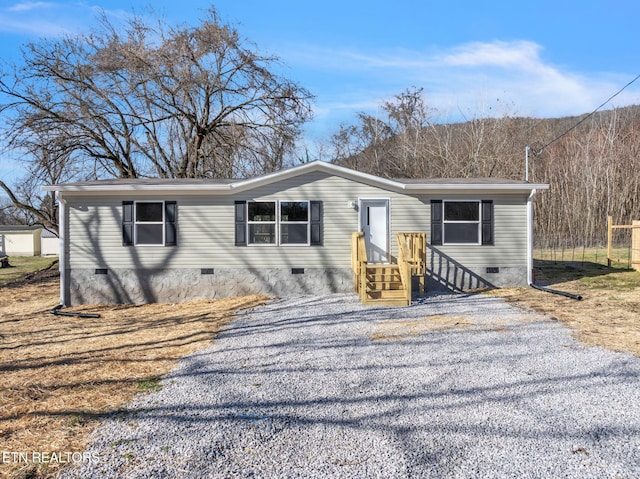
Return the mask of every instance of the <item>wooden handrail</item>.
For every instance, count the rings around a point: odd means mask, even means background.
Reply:
[[[405,245],[405,261],[409,264],[411,276],[419,276],[419,294],[424,294],[424,278],[426,274],[426,234],[423,232],[402,232],[396,234],[397,240],[399,245]]]
[[[364,232],[353,232],[352,235],[352,269],[355,271],[360,263],[367,262],[366,247],[364,236]]]
[[[410,252],[406,242],[401,238],[399,233],[397,236],[399,252],[398,257],[398,265],[405,295],[405,299],[407,300],[407,304],[411,304],[412,292],[412,278],[411,265],[409,264],[410,256]]]
[[[352,262],[352,269],[354,273],[354,285],[356,292],[362,292],[363,265],[366,269],[367,260],[365,238],[363,232],[354,232],[352,235],[351,256]]]

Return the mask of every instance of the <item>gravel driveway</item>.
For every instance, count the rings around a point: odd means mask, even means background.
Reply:
[[[640,477],[640,358],[579,344],[561,323],[518,311],[498,299],[484,295],[438,295],[406,308],[376,308],[360,306],[354,294],[278,300],[244,314],[229,325],[212,347],[185,358],[162,382],[162,391],[142,396],[130,406],[130,414],[108,420],[94,435],[89,451],[100,453],[101,461],[65,472],[64,477],[191,478],[290,478],[297,477],[330,478],[627,478]]]

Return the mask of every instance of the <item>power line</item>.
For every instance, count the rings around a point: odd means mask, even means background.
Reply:
[[[594,110],[571,127],[561,134],[541,147],[538,151],[534,151],[534,154],[538,155],[542,153],[543,150],[549,146],[562,138],[575,129],[585,121],[592,116],[613,99],[617,96],[628,87],[640,78],[640,73],[638,75],[615,93],[611,96]]]

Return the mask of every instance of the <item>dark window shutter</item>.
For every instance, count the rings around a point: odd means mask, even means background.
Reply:
[[[443,215],[443,205],[442,200],[431,200],[431,239],[430,243],[433,245],[442,245],[443,243],[442,235]]]
[[[177,246],[177,205],[176,201],[165,201],[165,246]]]
[[[134,242],[134,201],[122,201],[122,236],[123,246],[133,246]]]
[[[311,213],[310,216],[310,245],[322,245],[322,201],[311,201],[310,204]]]
[[[246,201],[235,201],[235,246],[247,246],[246,232],[247,230],[246,226],[247,222],[246,213]]]
[[[482,200],[482,245],[494,245],[494,223],[493,200]]]

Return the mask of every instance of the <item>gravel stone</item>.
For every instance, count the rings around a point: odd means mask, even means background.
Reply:
[[[560,322],[516,310],[498,298],[482,295],[435,294],[404,308],[364,307],[353,293],[277,300],[245,313],[228,325],[211,347],[186,357],[163,379],[161,391],[139,396],[126,413],[106,420],[93,435],[88,451],[99,454],[101,460],[63,471],[62,478],[490,478],[640,478],[640,358],[580,344]],[[455,328],[432,330],[410,329],[434,314],[465,319]],[[377,339],[380,328],[398,326],[401,320],[406,333]]]

